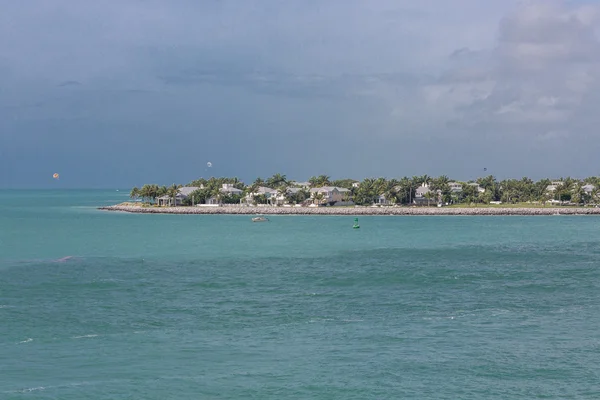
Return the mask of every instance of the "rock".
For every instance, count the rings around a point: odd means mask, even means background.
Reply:
[[[422,207],[260,207],[231,205],[216,207],[148,207],[134,206],[121,204],[112,206],[99,207],[100,210],[136,213],[169,214],[200,214],[213,215],[218,214],[241,215],[254,215],[258,214],[271,215],[346,215],[350,216],[373,215],[391,215],[395,216],[422,215],[488,216],[497,215],[502,216],[519,215],[524,216],[547,215],[600,215],[600,208],[511,208],[489,207],[474,208]]]

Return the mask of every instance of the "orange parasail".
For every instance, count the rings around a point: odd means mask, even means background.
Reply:
[[[59,179],[59,174],[58,173],[54,173],[53,176],[54,179]]]

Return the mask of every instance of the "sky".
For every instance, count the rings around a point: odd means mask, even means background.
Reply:
[[[335,178],[398,177],[428,174],[466,180],[489,174],[504,178],[582,177],[599,174],[600,119],[600,1],[434,0],[300,0],[188,0],[26,1],[0,0],[0,188],[123,188],[146,183],[186,183],[198,177],[236,176],[247,182],[279,172],[299,181],[321,173]]]

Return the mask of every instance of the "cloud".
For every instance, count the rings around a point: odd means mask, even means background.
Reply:
[[[546,175],[549,167],[542,164],[550,155],[560,161],[551,167],[589,170],[581,160],[592,159],[591,149],[600,145],[597,135],[600,84],[599,5],[582,1],[457,0],[452,2],[395,0],[310,0],[300,3],[274,0],[147,2],[128,0],[112,3],[32,0],[26,4],[7,1],[0,16],[0,127],[0,147],[18,150],[23,164],[42,142],[55,163],[73,154],[102,164],[104,159],[91,153],[100,147],[97,138],[106,137],[115,143],[110,165],[92,165],[88,168],[127,169],[129,165],[144,165],[143,176],[160,176],[172,182],[182,170],[193,171],[194,161],[179,161],[203,148],[217,165],[228,165],[232,174],[241,169],[253,176],[277,169],[301,179],[315,172],[342,175],[466,174],[473,164],[505,163],[504,174],[516,174],[528,169]],[[148,163],[143,154],[156,154],[164,150],[164,163]],[[265,146],[261,155],[247,150],[259,143]],[[577,155],[577,165],[563,159],[564,154]],[[20,169],[6,166],[16,177]],[[264,153],[273,154],[264,162]]]
[[[542,136],[547,139],[563,135],[548,135],[547,132],[565,131],[575,118],[582,118],[578,111],[590,94],[597,92],[600,87],[600,44],[595,30],[599,27],[598,7],[590,6],[571,8],[557,2],[535,2],[524,5],[503,18],[499,26],[497,44],[481,51],[472,51],[466,48],[458,48],[448,56],[456,66],[444,72],[438,81],[421,89],[421,98],[431,106],[435,106],[447,113],[448,121],[463,129],[486,129],[504,136],[512,134]],[[598,122],[597,114],[586,115],[588,125]]]
[[[68,80],[63,82],[58,85],[59,87],[76,86],[80,86],[81,84],[80,82],[76,81]]]

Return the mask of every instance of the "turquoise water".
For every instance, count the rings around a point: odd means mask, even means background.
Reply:
[[[361,230],[352,230],[353,217],[272,217],[269,223],[253,224],[248,216],[140,215],[96,211],[95,206],[124,201],[128,195],[122,191],[0,191],[0,399],[415,399],[600,398],[600,217],[360,217]]]

